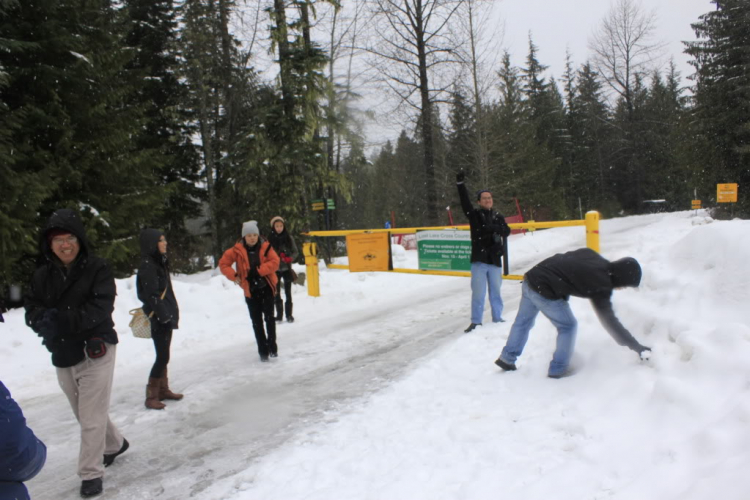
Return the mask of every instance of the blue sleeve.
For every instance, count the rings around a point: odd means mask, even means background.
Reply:
[[[20,407],[13,399],[4,384],[0,381],[0,481],[26,481],[34,477],[41,469],[46,459],[46,447],[36,437],[31,429],[27,427],[25,418]]]

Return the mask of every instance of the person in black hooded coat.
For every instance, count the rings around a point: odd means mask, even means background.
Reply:
[[[137,294],[145,314],[150,317],[152,338],[156,354],[156,360],[151,370],[146,392],[145,406],[150,409],[163,409],[166,405],[160,401],[167,400],[181,400],[184,394],[173,393],[169,388],[167,365],[169,364],[172,334],[179,326],[179,309],[170,278],[166,237],[161,231],[154,229],[143,229],[140,235],[141,258],[136,281]]]
[[[589,247],[555,255],[542,261],[525,274],[522,289],[522,296],[517,315],[502,353],[495,363],[505,371],[516,370],[515,361],[521,355],[536,317],[540,311],[554,324],[558,331],[555,353],[549,366],[548,377],[559,378],[566,375],[574,348],[578,324],[568,302],[570,295],[589,299],[601,323],[619,345],[626,346],[637,353],[643,359],[648,359],[651,349],[640,344],[615,316],[611,301],[613,290],[626,287],[639,287],[642,271],[636,259],[629,257],[610,262]]]
[[[105,260],[93,255],[87,240],[83,224],[76,212],[61,208],[53,213],[40,235],[41,260],[31,279],[30,288],[25,298],[26,322],[43,340],[43,344],[50,351],[52,363],[56,368],[59,385],[67,397],[81,428],[81,445],[79,453],[78,474],[82,480],[81,495],[85,497],[97,495],[103,491],[102,480],[105,466],[111,464],[115,457],[127,449],[129,445],[108,417],[118,338],[112,318],[116,293],[116,285],[111,268]]]
[[[283,279],[286,302],[281,298],[281,286],[277,287],[276,293],[274,301],[276,310],[276,315],[275,320],[280,323],[283,319],[283,313],[285,313],[287,322],[294,322],[293,312],[292,291],[293,278],[292,275],[292,263],[298,258],[298,249],[293,238],[286,228],[286,224],[284,220],[281,216],[275,216],[271,221],[271,231],[268,237],[268,240],[275,252],[279,255],[280,261],[279,268],[276,272],[280,285]]]

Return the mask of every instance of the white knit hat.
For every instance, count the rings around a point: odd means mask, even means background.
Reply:
[[[249,234],[259,234],[259,230],[258,228],[257,221],[252,220],[243,223],[242,230],[242,238]]]
[[[270,222],[271,227],[273,227],[275,223],[275,222],[279,221],[283,223],[285,226],[285,220],[280,216],[276,216],[272,218]]]

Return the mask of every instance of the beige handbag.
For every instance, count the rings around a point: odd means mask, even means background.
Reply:
[[[153,310],[147,317],[142,308],[137,308],[129,311],[129,313],[132,317],[129,326],[134,336],[138,338],[151,339],[151,325],[150,318],[154,314]],[[167,290],[166,287],[164,291],[161,295],[160,299],[163,300]]]

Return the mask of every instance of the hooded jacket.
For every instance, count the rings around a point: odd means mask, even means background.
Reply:
[[[549,300],[568,300],[571,295],[590,299],[599,320],[612,337],[621,345],[625,345],[640,353],[645,347],[639,344],[614,314],[611,298],[613,289],[623,287],[638,287],[641,279],[641,267],[634,258],[626,258],[611,262],[589,248],[584,248],[555,255],[544,260],[528,271],[524,277],[531,289]]]
[[[163,235],[161,231],[154,229],[143,229],[140,234],[140,244],[141,254],[136,283],[137,296],[142,303],[144,312],[147,316],[154,312],[153,318],[160,324],[168,325],[173,329],[179,329],[179,308],[172,285],[167,257],[159,252],[158,245],[159,241]],[[167,289],[163,299],[160,297]]]
[[[503,216],[495,211],[474,207],[469,198],[468,190],[463,182],[459,182],[457,185],[463,211],[469,220],[472,246],[471,255],[471,262],[485,263],[501,267],[504,252],[503,237],[507,237],[511,231]]]
[[[40,263],[33,275],[25,300],[26,324],[40,334],[37,324],[47,309],[58,309],[57,325],[59,334],[46,346],[52,355],[52,365],[63,368],[73,366],[83,360],[86,340],[97,337],[110,344],[118,344],[118,339],[112,318],[116,293],[116,285],[112,271],[107,261],[92,254],[81,219],[73,210],[61,209],[53,213],[40,235],[39,243],[41,255]],[[47,240],[47,233],[54,229],[61,229],[77,237],[80,248],[78,255],[69,268],[65,267],[54,254]]]
[[[232,282],[239,276],[244,294],[248,298],[252,296],[250,289],[248,278],[251,271],[248,252],[242,239],[240,239],[234,246],[225,251],[219,262],[219,267],[223,275]],[[256,270],[260,276],[264,278],[270,286],[274,296],[275,295],[278,278],[276,274],[280,261],[279,257],[268,242],[259,240],[257,244],[259,251],[260,266]],[[236,270],[231,266],[235,265]]]

